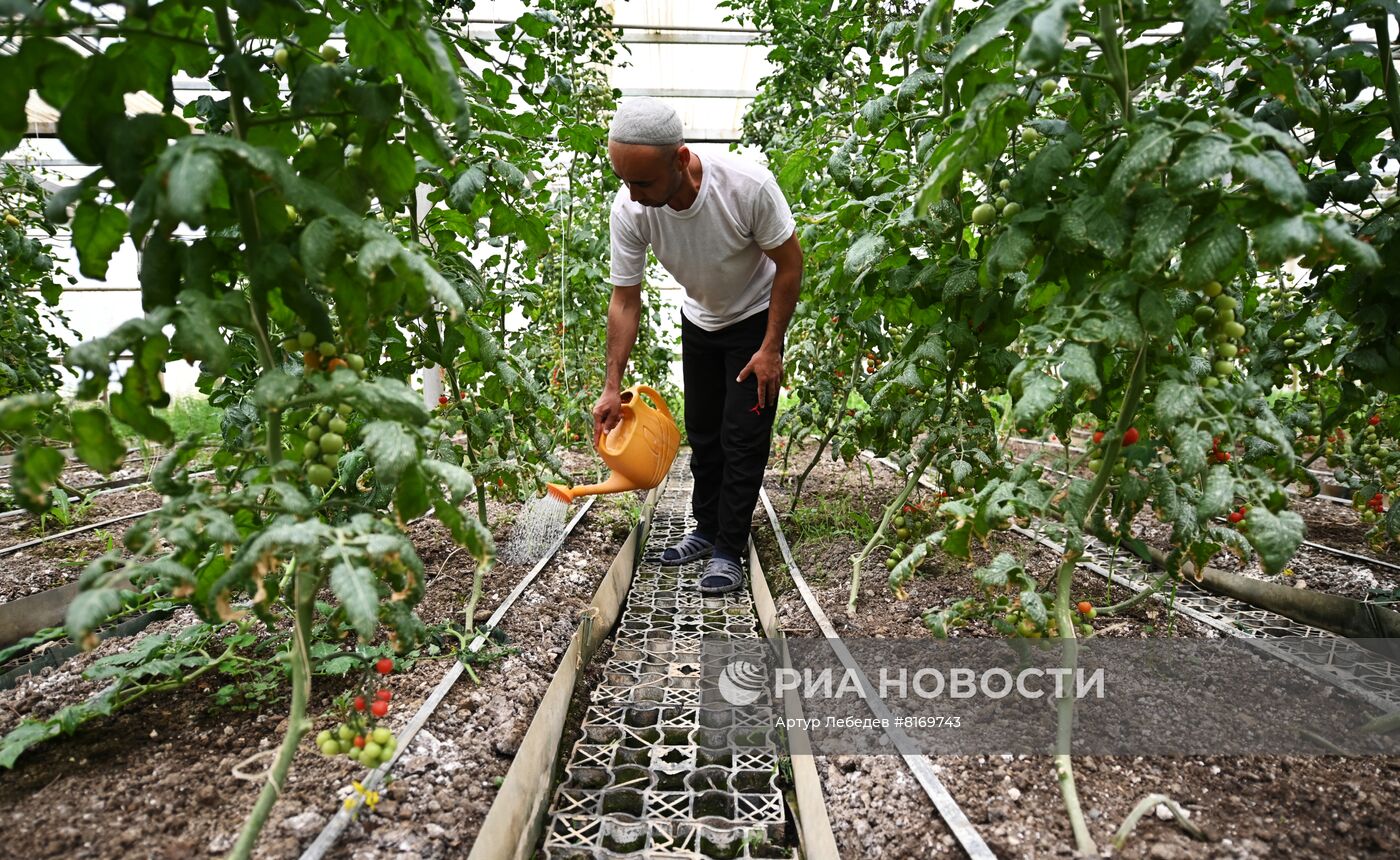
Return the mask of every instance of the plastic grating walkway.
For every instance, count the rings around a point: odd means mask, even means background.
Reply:
[[[695,586],[706,561],[664,567],[660,553],[691,529],[689,459],[683,451],[661,491],[649,535],[617,629],[601,685],[595,689],[550,812],[543,845],[545,858],[769,858],[794,856],[788,841],[788,817],[778,780],[780,747],[767,692],[749,706],[737,709],[720,696],[716,679],[727,663],[726,653],[747,653],[763,646],[752,600],[746,587],[722,597],[702,597]]]

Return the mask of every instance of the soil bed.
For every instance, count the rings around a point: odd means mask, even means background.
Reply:
[[[1393,857],[1400,834],[1389,803],[1400,788],[1400,757],[1278,756],[1155,757],[1083,756],[1075,758],[1078,789],[1091,832],[1102,848],[1139,798],[1158,791],[1182,803],[1211,838],[1205,845],[1149,812],[1118,857],[1174,858]],[[858,613],[851,619],[845,611],[852,555],[865,544],[854,526],[862,515],[877,523],[883,507],[903,485],[893,473],[878,466],[872,475],[860,464],[831,463],[825,455],[806,483],[796,516],[788,515],[789,488],[780,486],[775,464],[767,483],[797,561],[827,615],[843,637],[927,638],[919,612],[974,593],[968,567],[943,555],[929,559],[908,587],[909,600],[898,601],[889,593],[880,551],[864,567]],[[818,756],[817,766],[843,857],[964,856],[901,760],[892,756]],[[1012,858],[1071,857],[1073,840],[1049,757],[997,755],[933,757],[939,776],[997,856]],[[754,534],[776,595],[784,628],[793,635],[820,635],[799,595],[782,573],[781,557],[759,508]],[[1170,615],[1163,604],[1150,600],[1122,618],[1096,620],[1095,636],[1211,636],[1188,618]],[[1055,560],[1032,543],[1001,533],[991,550],[1013,552],[1043,584]],[[1075,597],[1103,605],[1104,580],[1082,570],[1076,576]],[[993,636],[990,626],[977,624],[953,630],[953,636]],[[792,473],[798,474],[812,454],[794,451]]]
[[[255,752],[276,749],[285,725],[285,700],[243,710],[216,707],[211,693],[225,681],[208,677],[208,683],[149,698],[77,732],[28,750],[0,783],[1,820],[32,857],[220,856],[227,851],[262,784],[234,779],[231,771]],[[363,813],[342,837],[334,856],[458,856],[469,846],[494,794],[494,778],[503,775],[576,620],[636,517],[632,499],[601,498],[552,562],[505,616],[502,626],[510,653],[493,663],[474,666],[481,686],[464,676],[402,758],[375,814]],[[304,740],[281,798],[270,815],[255,855],[269,858],[295,856],[319,831],[364,770],[345,758],[325,759]],[[24,715],[44,716],[99,689],[79,674],[97,657],[129,648],[134,640],[112,640],[64,665],[21,680],[15,690],[0,695],[0,731],[7,731]],[[471,587],[471,569],[437,521],[423,520],[410,530],[431,581],[418,613],[428,625],[458,620]],[[397,732],[412,716],[450,665],[451,657],[420,660],[387,678],[395,697],[388,723]],[[484,621],[529,567],[498,563],[488,574],[476,617]],[[317,732],[340,721],[330,705],[348,684],[340,678],[317,678],[310,708]],[[498,545],[505,542],[518,509],[490,505]],[[148,631],[173,631],[195,620],[186,609]]]
[[[122,551],[122,536],[138,519],[128,521],[43,543],[0,558],[0,604],[76,581],[89,561],[107,551],[109,546]],[[114,493],[98,497],[92,509],[79,521],[67,527],[49,522],[46,533],[52,534],[85,524],[157,508],[161,505],[161,496],[151,490]],[[13,545],[42,537],[31,518],[3,523],[4,530],[0,532],[1,545]]]

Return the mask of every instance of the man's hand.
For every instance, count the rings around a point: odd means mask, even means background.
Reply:
[[[757,389],[758,405],[760,409],[766,408],[769,403],[776,404],[778,400],[780,387],[783,380],[783,370],[781,354],[778,350],[760,349],[738,374],[737,381],[742,382],[751,374],[756,376],[758,385]]]
[[[602,435],[611,430],[619,423],[621,416],[621,406],[620,391],[606,387],[603,393],[596,402],[592,412],[595,426],[593,445],[597,450]]]

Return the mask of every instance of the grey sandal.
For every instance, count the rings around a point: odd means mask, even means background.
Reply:
[[[723,595],[740,588],[744,583],[744,573],[741,563],[725,558],[712,558],[706,567],[699,581],[699,590],[702,595]]]
[[[678,544],[666,548],[661,555],[662,563],[668,565],[679,565],[702,558],[711,554],[715,544],[696,533],[689,533],[684,536]]]

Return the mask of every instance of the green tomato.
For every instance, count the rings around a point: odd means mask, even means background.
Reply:
[[[347,403],[343,403],[338,406],[337,410],[341,416],[346,417],[350,416],[354,412],[354,407]]]
[[[326,742],[335,740],[332,734],[329,730],[321,730],[316,737],[316,744],[319,746],[324,745]]]
[[[1242,323],[1235,321],[1226,322],[1222,327],[1224,333],[1233,338],[1242,338],[1246,332],[1246,328]]]
[[[342,418],[337,416],[331,419],[328,425],[328,429],[333,433],[344,435],[348,429],[348,423]]]
[[[901,528],[896,530],[896,537],[902,541],[909,539],[911,532],[908,528]]]
[[[314,147],[317,141],[314,135],[310,133],[306,133],[301,139],[299,148],[304,149]]]
[[[274,51],[273,60],[276,65],[284,70],[288,68],[290,61],[290,55],[288,50],[284,47],[279,47]]]
[[[297,339],[288,337],[280,343],[283,349],[289,352],[294,352],[298,350],[299,344]]]
[[[336,47],[330,44],[324,44],[320,50],[320,55],[324,61],[331,62],[335,62],[340,56],[339,51]]]
[[[1220,295],[1223,291],[1223,286],[1217,281],[1212,281],[1204,286],[1204,292],[1207,297],[1214,298]]]
[[[1207,305],[1202,305],[1197,307],[1193,313],[1193,317],[1197,323],[1203,325],[1211,322],[1214,318],[1215,311]]]
[[[1056,80],[1048,79],[1041,82],[1040,89],[1043,97],[1048,97],[1054,94],[1059,89]]]
[[[1395,186],[1396,182],[1396,176],[1389,174],[1382,174],[1379,179],[1380,183],[1383,187],[1390,188]]]
[[[312,348],[316,345],[317,339],[314,333],[307,331],[303,331],[298,335],[297,340],[300,346],[304,350],[308,350]]]
[[[1087,623],[1083,623],[1079,625],[1079,631],[1081,635],[1086,638],[1093,636],[1093,626]]]
[[[317,424],[324,428],[328,425],[330,420],[334,416],[334,412],[329,409],[323,409],[317,416],[316,420]]]
[[[347,724],[341,723],[337,729],[337,736],[343,741],[352,741],[356,733],[353,728]]]
[[[320,488],[324,488],[330,485],[334,481],[334,476],[330,468],[320,463],[316,463],[307,468],[307,479],[314,486]]]
[[[1284,338],[1282,345],[1286,348],[1291,349],[1297,346],[1297,341],[1293,338]]]
[[[328,358],[335,356],[337,352],[337,348],[333,343],[327,342],[321,342],[318,347],[321,356]]]
[[[1011,183],[1009,179],[1004,179],[999,180],[1001,181],[998,184],[999,189],[1003,191],[1007,191],[1011,187]]]
[[[1219,310],[1227,310],[1234,311],[1238,306],[1238,302],[1233,296],[1222,294],[1214,297],[1212,302],[1215,308]]]
[[[322,453],[326,454],[339,453],[343,448],[344,444],[343,437],[338,433],[328,432],[321,437],[319,442]]]
[[[1043,136],[1034,126],[1027,126],[1022,131],[1022,139],[1028,144],[1034,144],[1041,140]]]
[[[338,742],[332,739],[327,740],[317,744],[322,754],[327,757],[334,757],[340,753],[340,746]]]
[[[887,569],[892,570],[898,565],[898,560],[892,555],[886,558],[885,565]]]
[[[1103,464],[1103,460],[1100,458],[1089,459],[1087,463],[1087,468],[1092,472],[1097,473],[1101,468]]]
[[[907,521],[906,517],[902,515],[896,515],[893,519],[893,524],[898,528],[902,528],[907,525]]]
[[[382,752],[382,746],[371,740],[366,742],[365,746],[361,749],[361,755],[370,760],[378,759]]]
[[[1229,378],[1235,373],[1235,366],[1232,362],[1224,360],[1216,360],[1211,367],[1216,376],[1223,378]]]
[[[1004,210],[1008,203],[1007,199],[1003,196],[997,196],[993,202],[995,207],[999,212]]]
[[[1005,218],[1012,218],[1019,214],[1023,211],[1023,207],[1018,203],[1013,201],[1008,203],[1002,213]]]
[[[349,353],[344,356],[349,368],[357,372],[363,371],[365,364],[365,360],[360,354]]]
[[[325,431],[319,424],[312,424],[307,430],[308,437],[312,442],[316,442],[324,435]]]
[[[1215,353],[1220,357],[1226,359],[1232,359],[1236,357],[1238,353],[1238,347],[1232,343],[1220,344]]]
[[[995,207],[989,203],[982,203],[973,209],[971,215],[971,219],[974,224],[981,226],[985,226],[991,223],[995,218],[997,213]]]
[[[319,455],[320,451],[318,443],[314,441],[308,441],[303,448],[303,460],[311,460]]]
[[[1223,325],[1237,321],[1235,320],[1235,311],[1232,309],[1222,309],[1215,312],[1215,322]]]
[[[351,760],[359,761],[364,754],[364,749],[352,747],[346,754]]]
[[[372,740],[381,746],[387,745],[393,736],[391,731],[387,728],[382,726],[374,729],[371,735]]]
[[[321,456],[321,462],[329,468],[333,470],[338,468],[340,456],[339,454],[325,454]]]

